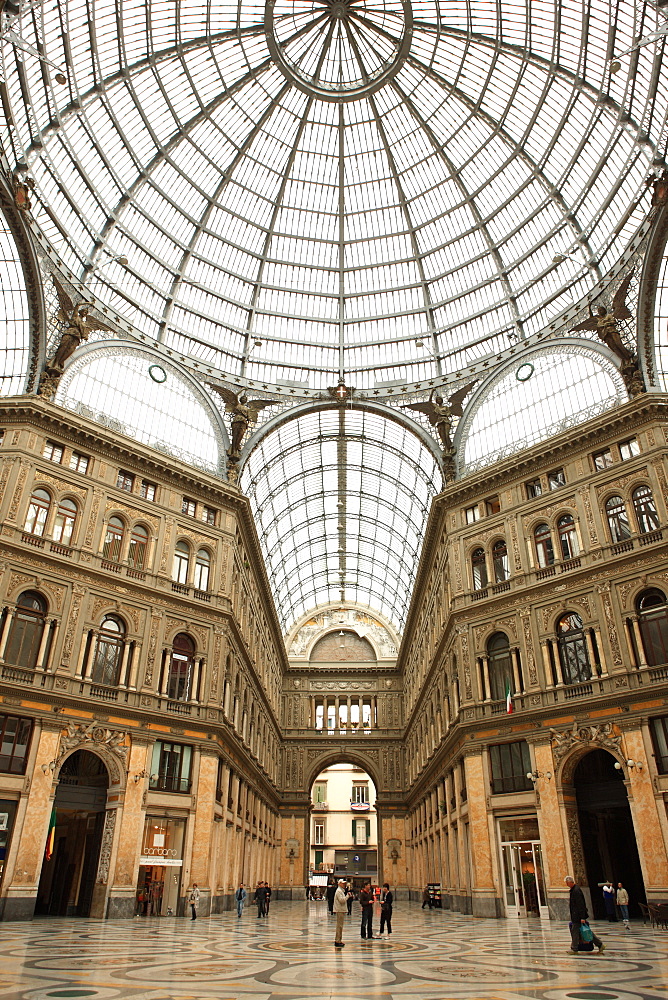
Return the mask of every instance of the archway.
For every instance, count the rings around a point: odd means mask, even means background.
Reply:
[[[577,765],[573,774],[586,875],[591,893],[593,917],[605,919],[605,909],[600,884],[610,878],[615,885],[621,880],[630,895],[630,916],[640,916],[638,901],[645,902],[645,889],[623,771],[615,767],[615,756],[602,749],[596,749],[585,755]]]
[[[356,764],[345,761],[330,764],[319,772],[312,781],[310,790],[311,808],[308,859],[310,897],[323,899],[328,884],[334,885],[339,878],[345,878],[357,892],[368,881],[378,886],[378,861],[379,827],[376,805],[377,791],[374,780],[368,772]]]
[[[35,914],[58,916],[90,916],[104,826],[109,774],[103,761],[97,755],[86,750],[78,750],[65,760],[61,768],[54,802],[55,818],[55,833],[51,857],[43,863],[38,890]]]

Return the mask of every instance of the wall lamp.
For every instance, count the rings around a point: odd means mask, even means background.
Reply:
[[[50,762],[41,764],[41,769],[46,776],[49,772],[53,773],[57,766],[57,760],[51,760]]]
[[[551,771],[543,772],[537,770],[526,772],[526,777],[530,780],[535,784],[539,778],[545,778],[548,782],[552,777],[553,776]]]
[[[625,762],[629,769],[637,768],[638,772],[642,770],[644,765],[642,761],[635,761],[631,759],[627,759]],[[622,764],[617,760],[614,765],[615,769],[622,770]]]

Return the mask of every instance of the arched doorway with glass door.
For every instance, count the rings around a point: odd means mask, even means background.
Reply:
[[[646,903],[645,888],[637,846],[634,825],[622,768],[616,766],[616,758],[606,750],[594,749],[585,755],[575,767],[572,780],[575,791],[584,865],[591,896],[592,916],[597,919],[606,919],[602,890],[602,884],[609,879],[615,887],[620,880],[628,892],[630,917],[640,916],[638,902]]]
[[[107,768],[99,756],[87,750],[77,750],[64,761],[59,773],[52,815],[55,826],[51,852],[48,844],[39,882],[35,911],[36,915],[89,917],[91,912],[106,813],[107,793],[110,782]]]

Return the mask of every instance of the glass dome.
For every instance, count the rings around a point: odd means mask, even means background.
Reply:
[[[63,260],[141,335],[239,378],[322,388],[343,379],[361,389],[401,378],[411,383],[455,372],[537,333],[613,266],[649,208],[648,175],[663,164],[668,75],[660,68],[664,35],[611,64],[610,59],[665,23],[658,7],[588,0],[447,3],[430,0],[278,0],[244,3],[99,0],[92,9],[81,0],[43,0],[6,19],[2,45],[3,99],[15,160],[26,165],[36,183],[33,216]]]

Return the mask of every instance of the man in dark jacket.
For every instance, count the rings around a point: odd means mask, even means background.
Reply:
[[[337,889],[337,887],[333,880],[330,880],[327,886],[326,891],[326,896],[328,908],[328,912],[333,915],[334,912],[333,908],[334,900]]]
[[[587,924],[588,912],[584,895],[581,888],[577,885],[573,876],[568,875],[564,880],[570,890],[569,899],[569,905],[571,925],[571,944],[570,953],[579,955],[580,931],[581,924]],[[605,951],[605,944],[593,933],[593,943],[598,949],[599,953]]]
[[[361,938],[370,940],[373,939],[372,925],[373,919],[373,904],[374,898],[370,883],[368,883],[360,890],[359,897],[359,901],[362,909],[361,928]]]

